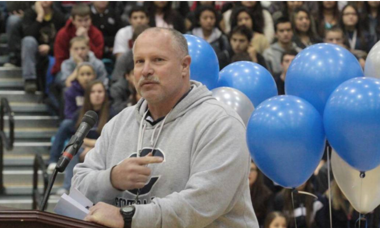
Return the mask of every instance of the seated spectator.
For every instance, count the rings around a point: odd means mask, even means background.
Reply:
[[[93,67],[97,76],[97,79],[104,82],[106,86],[108,79],[106,70],[104,65],[102,61],[96,58],[93,52],[90,51],[89,40],[82,36],[74,37],[70,42],[70,53],[71,57],[63,62],[61,67],[62,69],[60,77],[60,84],[66,87],[70,87],[73,80],[75,80],[77,76],[77,66],[82,63],[86,62],[90,63]],[[56,81],[59,80],[57,76]]]
[[[365,1],[364,3],[362,15],[364,15],[364,19],[363,24],[367,24],[369,28],[369,31],[371,38],[372,36],[375,43],[380,39],[380,1]]]
[[[269,189],[264,183],[264,175],[258,168],[252,160],[251,164],[249,178],[249,182],[251,197],[252,204],[257,218],[259,223],[260,224],[264,224],[265,219],[270,210],[270,207],[272,203],[273,195],[271,191]]]
[[[10,67],[21,66],[21,44],[23,36],[22,25],[22,20],[25,11],[31,8],[34,2],[24,1],[6,1],[6,6],[8,13],[8,17],[6,23],[6,29],[8,49],[9,61],[3,65],[6,67]]]
[[[308,193],[314,194],[313,186],[310,179],[300,186],[295,189],[298,190],[293,192],[294,196],[295,197],[291,197],[293,189],[284,189],[276,195],[273,209],[276,211],[281,211],[286,215],[289,222],[289,228],[293,228],[296,227],[301,228],[328,227],[326,226],[321,226],[321,219],[319,219],[323,213],[323,205],[320,198],[316,199],[312,196],[298,193],[297,191],[304,191]]]
[[[230,54],[231,50],[230,45],[226,36],[219,30],[218,26],[217,16],[217,12],[214,7],[205,5],[200,7],[196,13],[196,21],[195,28],[189,33],[198,37],[202,38],[208,42],[213,47],[216,54],[218,58],[219,62],[220,69],[226,66],[230,61]]]
[[[145,1],[144,3],[144,7],[146,7],[149,17],[150,15],[149,21],[149,25],[152,27],[157,27],[172,28],[182,33],[186,33],[185,21],[183,17],[175,10],[173,10],[171,6],[172,2],[166,1],[157,1],[151,2]]]
[[[53,48],[56,32],[63,27],[65,23],[64,15],[52,8],[52,2],[48,1],[36,1],[34,7],[26,10],[22,21],[22,25],[24,37],[22,41],[22,74],[25,81],[24,90],[29,93],[34,93],[37,88],[36,82],[37,76],[36,68],[41,72],[38,76],[44,81],[48,65],[48,55],[53,55]]]
[[[286,219],[285,215],[280,212],[278,212],[274,211],[269,214],[268,215],[266,219],[265,218],[264,228],[288,228],[287,217]]]
[[[126,66],[128,66],[124,63],[131,61],[131,58],[133,58],[132,51],[133,50],[130,50],[122,54],[116,59],[116,63],[111,77],[112,83],[120,79],[120,78],[124,78],[126,70]],[[135,39],[136,40],[139,35],[149,27],[148,25],[139,25],[134,29],[132,37],[129,43],[132,47]]]
[[[139,6],[134,6],[131,10],[129,14],[129,21],[131,25],[125,27],[120,29],[117,33],[115,39],[113,50],[113,54],[118,58],[121,54],[128,52],[132,47],[133,43],[132,39],[133,33],[137,26],[144,25],[148,25],[149,21],[149,18],[147,13],[144,8],[145,7]]]
[[[272,15],[273,20],[275,21],[279,18],[284,17],[290,19],[288,20],[292,19],[289,17],[293,14],[294,10],[304,5],[304,2],[302,1],[280,1],[276,2],[273,2],[270,7],[268,11],[273,12]]]
[[[95,111],[98,115],[98,121],[96,125],[90,130],[86,137],[83,141],[83,144],[77,154],[73,158],[65,170],[65,174],[63,188],[57,191],[57,195],[61,195],[68,192],[71,186],[71,180],[73,176],[73,170],[76,164],[84,161],[86,155],[95,145],[96,141],[99,137],[104,126],[115,114],[111,107],[109,103],[106,89],[104,85],[101,81],[93,81],[87,86],[85,94],[84,101],[83,105],[79,112],[74,119],[76,123],[74,128],[78,128],[81,122],[84,115],[87,111],[91,110]]]
[[[251,45],[255,50],[258,53],[262,55],[265,49],[269,48],[269,43],[265,36],[262,33],[258,32],[263,30],[262,28],[258,28],[258,25],[255,24],[254,17],[250,11],[245,7],[237,7],[237,8],[233,10],[231,18],[231,28],[233,29],[237,26],[244,25],[253,31],[253,36],[251,40],[250,39]]]
[[[91,16],[92,24],[102,32],[104,39],[104,48],[103,57],[106,58],[112,59],[113,55],[112,55],[114,43],[115,36],[118,30],[122,27],[122,23],[120,19],[120,16],[116,14],[115,10],[110,6],[108,1],[93,1],[91,8]]]
[[[319,11],[318,18],[316,18],[316,23],[318,26],[318,31],[319,37],[324,37],[325,33],[325,31],[330,29],[335,26],[337,26],[339,22],[339,16],[340,14],[337,1],[321,1],[323,2],[318,2],[319,4],[319,8],[318,6]]]
[[[188,13],[185,20],[186,28],[186,30],[191,30],[191,29],[196,22],[195,13],[202,5],[209,5],[215,7],[215,8],[218,12],[218,8],[219,8],[215,3],[215,1],[194,1],[192,6],[191,8],[191,12]],[[223,32],[225,29],[225,25],[223,17],[219,12],[217,20],[219,21],[219,26]]]
[[[358,60],[362,68],[364,69],[365,65],[365,59],[367,55],[368,54],[364,52],[359,50],[351,50],[349,49],[349,45],[342,29],[338,27],[334,27],[329,30],[327,30],[325,35],[324,42],[339,45],[347,49],[353,53]]]
[[[348,40],[349,46],[351,50],[359,50],[368,53],[372,47],[374,42],[368,31],[364,30],[361,22],[361,18],[359,17],[359,13],[356,7],[352,5],[347,5],[342,9],[342,13],[340,19],[340,26],[342,29],[347,40]]]
[[[95,80],[96,76],[96,73],[93,67],[88,63],[83,63],[78,66],[76,79],[72,82],[72,86],[65,91],[65,101],[64,114],[65,119],[61,123],[57,132],[50,151],[49,165],[48,170],[53,170],[56,164],[63,149],[65,140],[67,140],[74,133],[75,119],[76,112],[83,106],[83,104],[85,89],[91,81]]]
[[[261,3],[260,1],[241,1],[241,5],[242,5],[248,8],[254,16],[254,20],[257,27],[258,28],[262,28],[262,30],[258,30],[258,32],[264,34],[264,35],[267,39],[269,43],[272,43],[274,36],[274,29],[272,16],[270,14],[267,10],[262,8]]]
[[[251,46],[250,41],[252,37],[253,32],[250,29],[243,25],[234,28],[231,33],[230,38],[230,42],[233,53],[231,54],[233,59],[234,58],[236,54],[240,54],[244,53],[248,54],[249,60],[247,61],[251,61],[259,64],[265,67],[266,67],[266,65],[265,60],[261,54],[257,53],[256,54],[255,48]],[[236,57],[234,60],[236,61]]]
[[[321,43],[322,39],[318,37],[318,35],[313,32],[312,25],[313,25],[311,16],[307,10],[303,8],[296,8],[291,16],[291,18],[292,26],[294,30],[293,41],[299,48],[303,49],[307,47],[316,43]]]
[[[290,21],[286,18],[281,18],[276,21],[275,27],[275,31],[276,31],[275,35],[278,41],[272,44],[269,48],[264,51],[263,55],[266,60],[268,68],[272,73],[273,75],[281,73],[282,69],[281,68],[281,57],[284,52],[288,50],[293,49],[298,52],[302,50],[292,41],[293,36],[292,25]]]
[[[285,95],[285,84],[286,74],[289,67],[291,63],[298,53],[294,50],[290,50],[284,52],[281,58],[281,62],[282,72],[278,74],[273,75],[274,78],[277,86],[278,91],[278,95]]]
[[[90,48],[97,58],[101,59],[103,55],[104,43],[103,35],[96,27],[92,25],[91,18],[91,14],[90,7],[84,4],[78,4],[73,6],[71,14],[71,18],[67,22],[64,28],[62,28],[58,33],[54,45],[54,51],[55,63],[52,70],[52,74],[56,75],[61,70],[61,66],[62,62],[70,57],[70,40],[77,36],[83,36],[90,40],[89,41]]]
[[[110,88],[110,95],[112,99],[112,106],[116,113],[118,113],[127,107],[135,105],[140,98],[140,96],[137,92],[135,88],[135,83],[133,73],[134,63],[133,56],[132,52],[128,52],[128,55],[124,63],[125,67],[124,77],[119,78]]]

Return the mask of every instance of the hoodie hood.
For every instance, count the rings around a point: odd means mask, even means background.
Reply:
[[[199,82],[191,80],[191,91],[172,109],[170,113],[165,120],[165,124],[169,123],[180,117],[186,113],[187,111],[192,109],[203,103],[204,101],[209,100],[216,100],[212,95],[212,93],[206,86]],[[147,105],[148,105],[145,99],[141,98],[135,107],[135,115],[136,119],[139,124],[141,120],[148,108]],[[151,126],[150,122],[143,120],[150,126]]]
[[[203,33],[202,28],[198,27],[199,28],[195,28],[192,30],[192,34],[196,36],[206,40],[209,43],[211,43],[219,39],[222,34],[222,33],[218,28],[214,28],[210,36],[207,40],[205,39]]]

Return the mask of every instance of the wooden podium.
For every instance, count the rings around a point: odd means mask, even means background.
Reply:
[[[88,222],[67,217],[47,212],[43,212],[35,210],[25,210],[9,208],[4,207],[0,207],[0,227],[3,228],[64,228],[104,228],[104,226]]]

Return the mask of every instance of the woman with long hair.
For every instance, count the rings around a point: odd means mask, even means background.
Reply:
[[[253,31],[253,36],[251,40],[251,45],[255,50],[258,53],[262,55],[265,49],[269,48],[269,43],[265,36],[261,33],[262,29],[258,28],[255,21],[254,17],[249,9],[243,6],[242,6],[234,8],[232,13],[230,22],[231,24],[231,31],[235,29],[238,26],[244,25],[248,28]]]
[[[277,211],[272,211],[274,212],[269,213],[266,219],[265,218],[264,228],[286,228],[288,227],[287,222],[286,216],[282,213]]]
[[[363,6],[363,12],[360,14],[363,15],[363,25],[368,25],[368,30],[370,34],[373,38],[374,42],[377,42],[380,38],[380,1],[366,1]]]
[[[171,2],[169,1],[155,1],[153,2],[144,2],[144,6],[147,9],[149,17],[149,25],[152,27],[157,27],[172,28],[182,33],[186,33],[185,21],[184,19],[176,10],[172,9]]]
[[[340,12],[339,13],[338,3],[335,1],[324,1],[322,2],[317,2],[320,4],[318,5],[319,11],[318,18],[316,18],[318,27],[318,31],[319,37],[324,37],[325,33],[325,30],[331,29],[333,27],[337,25],[338,25]]]
[[[363,28],[361,20],[358,10],[354,5],[346,5],[342,10],[340,18],[340,25],[347,39],[349,44],[349,48],[352,50],[359,50],[368,53],[371,48],[373,44],[373,40],[368,32]]]
[[[314,33],[314,31],[312,27],[314,24],[313,19],[307,10],[303,8],[299,8],[295,9],[290,18],[294,32],[293,36],[293,40],[299,48],[303,49],[313,44],[322,42],[322,39],[318,37],[318,35]]]
[[[256,216],[258,220],[259,224],[264,224],[264,221],[267,215],[270,210],[269,206],[270,206],[272,202],[271,202],[273,194],[272,193],[269,189],[264,183],[264,176],[263,174],[258,168],[253,161],[251,161],[251,165],[249,177],[249,181],[251,197],[252,203]]]
[[[287,217],[289,223],[289,227],[292,228],[296,227],[301,228],[324,228],[315,217],[322,213],[323,204],[320,200],[308,195],[300,194],[295,191],[291,189],[284,189],[275,196],[274,205],[273,209],[276,211],[280,211],[284,213]],[[314,194],[315,193],[310,179],[302,185],[296,188],[297,191],[302,191]],[[293,197],[291,196],[293,191]],[[297,225],[294,225],[296,221]]]
[[[83,161],[86,155],[95,145],[96,141],[100,135],[102,130],[104,126],[114,115],[114,113],[110,106],[110,105],[106,89],[104,85],[101,81],[93,81],[87,86],[84,99],[84,103],[79,113],[76,118],[76,128],[78,128],[80,124],[85,113],[90,110],[95,111],[98,115],[98,120],[96,124],[89,132],[83,141],[82,147],[74,157],[67,167],[65,171],[65,176],[64,181],[63,188],[57,191],[58,195],[68,192],[71,186],[71,179],[73,176],[73,170],[76,164]]]

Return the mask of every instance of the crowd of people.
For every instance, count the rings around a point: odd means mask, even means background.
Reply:
[[[80,151],[65,172],[64,188],[58,193],[69,192],[74,165],[84,160],[87,152],[93,147],[107,121],[125,108],[136,104],[140,97],[135,88],[133,55],[132,50],[134,42],[140,34],[150,27],[172,28],[184,34],[191,34],[207,41],[214,49],[219,61],[220,69],[235,61],[250,61],[260,64],[271,72],[276,82],[279,95],[285,94],[284,87],[287,70],[297,53],[311,45],[324,42],[339,45],[349,50],[358,60],[363,68],[367,54],[380,37],[380,2],[337,2],[333,1],[317,2],[256,2],[252,1],[232,2],[92,2],[58,2],[39,1],[35,2],[7,2],[0,4],[1,31],[7,34],[10,60],[3,66],[8,67],[21,66],[24,83],[24,88],[27,93],[33,93],[37,90],[43,91],[46,103],[51,107],[52,112],[59,115],[62,121],[54,138],[50,153],[49,169],[53,169],[67,141],[74,132],[85,112],[89,110],[95,110],[99,116],[99,122],[89,133]],[[331,183],[332,197],[327,189],[327,164],[322,161],[315,173],[305,184],[294,190],[284,189],[264,176],[252,161],[249,179],[252,204],[261,227],[268,228],[282,227],[319,228],[329,227],[329,198],[332,198],[333,228],[354,227],[358,219],[363,219],[350,205],[334,181]],[[376,210],[368,215],[362,223],[374,228],[380,226],[380,211]],[[317,198],[297,193],[301,190],[315,194]]]

